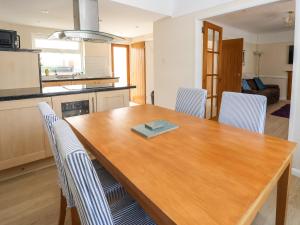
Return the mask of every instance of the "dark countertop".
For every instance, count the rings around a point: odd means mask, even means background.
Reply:
[[[136,88],[136,86],[128,85],[120,85],[116,84],[112,86],[100,87],[93,86],[95,87],[89,87],[86,85],[72,85],[68,86],[50,87],[46,87],[41,89],[37,87],[33,88],[10,89],[4,90],[0,90],[0,101],[6,101],[26,99],[34,98],[49,97],[62,95],[66,95],[86,93],[99,92],[119,90],[123,90],[127,89]]]
[[[43,84],[45,82],[57,82],[70,81],[91,80],[107,80],[114,79],[116,80],[120,78],[118,77],[73,77],[75,78],[69,77],[71,78],[57,78],[46,80],[48,79],[42,79]]]

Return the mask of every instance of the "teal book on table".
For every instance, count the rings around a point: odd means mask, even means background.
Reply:
[[[178,128],[178,125],[177,125],[165,120],[158,120],[147,123],[138,125],[130,129],[133,129],[131,130],[147,138],[149,138],[154,137],[159,135],[173,130]]]

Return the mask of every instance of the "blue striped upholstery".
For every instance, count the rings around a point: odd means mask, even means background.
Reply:
[[[267,98],[264,96],[259,95],[247,94],[228,92],[223,92],[222,99],[221,107],[219,117],[219,122],[230,125],[240,128],[246,129],[253,132],[264,133],[265,121],[266,116]]]
[[[82,225],[127,225],[131,225],[154,224],[150,217],[146,215],[141,207],[139,207],[137,203],[128,196],[126,196],[109,206],[102,187],[95,170],[87,154],[71,129],[65,121],[59,121],[54,124],[54,131],[57,142],[57,147],[64,162],[64,166],[70,186],[75,202],[76,207],[79,214]]]
[[[58,169],[59,184],[63,194],[65,196],[68,208],[69,207],[74,207],[74,202],[68,186],[67,180],[66,176],[61,157],[56,147],[56,143],[54,135],[53,126],[54,123],[59,120],[55,113],[49,105],[45,102],[38,103],[38,107],[43,117],[43,122],[44,126],[46,129],[51,148],[54,158],[56,165]]]
[[[61,157],[57,149],[53,129],[53,124],[60,119],[55,115],[55,113],[47,103],[43,102],[38,104],[38,106],[44,118],[43,122],[47,132],[49,139],[50,144],[58,170],[59,180],[59,184],[62,190],[62,192],[66,199],[68,207],[74,207],[74,203],[71,192],[70,192],[64,168],[63,167]],[[96,170],[100,180],[103,185],[104,191],[108,201],[110,204],[127,194],[126,191],[95,159],[92,162]]]
[[[205,108],[207,93],[207,91],[203,89],[193,88],[179,88],[177,94],[176,104],[175,109],[177,112],[181,112],[194,116],[201,118],[204,118],[205,114]]]

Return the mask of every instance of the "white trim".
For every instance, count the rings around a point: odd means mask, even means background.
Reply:
[[[259,77],[266,78],[281,79],[288,79],[287,74],[286,76],[282,75],[259,75]],[[241,78],[246,79],[250,79],[254,77],[258,77],[258,75],[254,74],[243,74],[243,77]]]
[[[293,175],[297,177],[300,177],[300,169],[294,168],[293,167],[291,172],[292,174]]]
[[[269,78],[280,79],[288,79],[288,77],[287,76],[277,75],[279,76],[275,75],[259,75],[259,77]]]

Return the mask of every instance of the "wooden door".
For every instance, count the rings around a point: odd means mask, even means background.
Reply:
[[[146,102],[146,75],[145,54],[145,42],[138,42],[140,43],[135,43],[131,45],[131,73],[130,80],[132,85],[136,85],[136,89],[131,89],[131,101],[132,101],[138,104],[145,104]]]
[[[293,71],[287,71],[288,77],[287,92],[287,100],[291,100],[292,85],[292,79]]]
[[[243,38],[238,39],[222,40],[222,65],[221,69],[222,79],[222,84],[219,89],[223,92],[224,91],[241,92],[242,67],[243,60]]]
[[[203,41],[203,81],[202,79],[203,84],[203,88],[207,89],[208,94],[207,98],[206,109],[206,119],[213,119],[218,116],[220,97],[221,97],[221,93],[219,89],[221,78],[221,74],[220,72],[221,68],[222,44],[222,36],[223,28],[211,23],[204,21],[203,34],[204,32]]]

